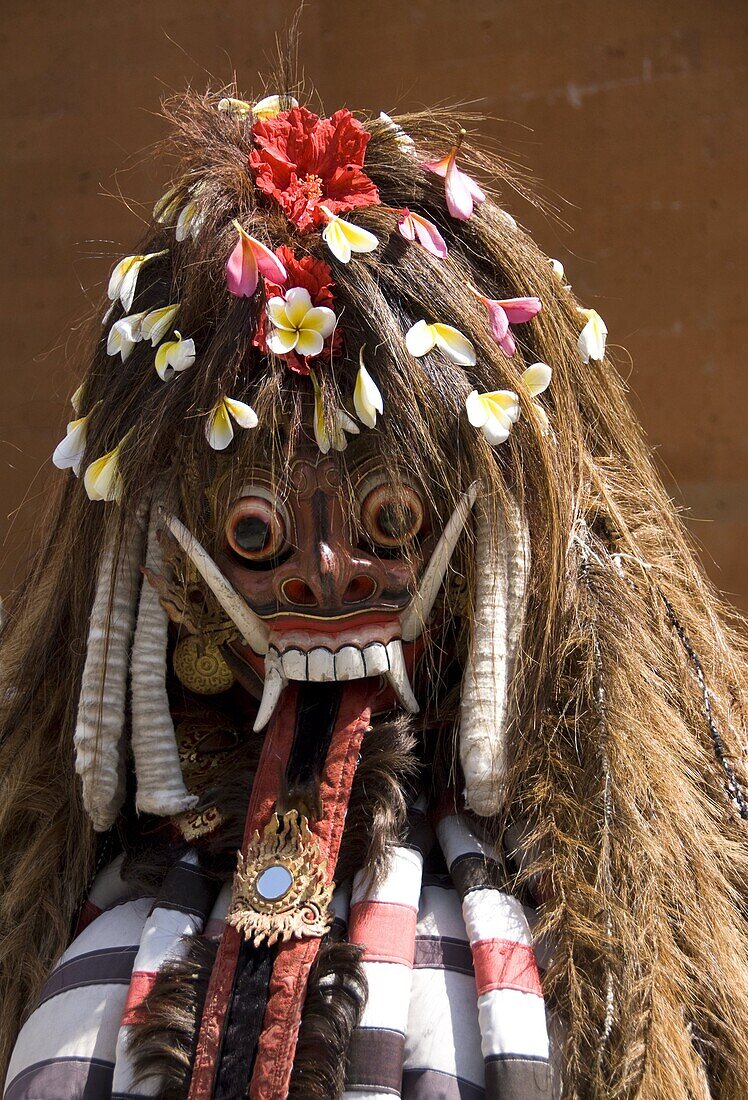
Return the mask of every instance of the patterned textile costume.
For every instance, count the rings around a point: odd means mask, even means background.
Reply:
[[[559,262],[548,259],[500,204],[496,186],[523,188],[500,161],[469,147],[463,123],[444,112],[360,119],[344,108],[322,118],[296,100],[287,89],[257,101],[192,93],[166,109],[175,134],[164,152],[178,162],[139,251],[115,264],[91,363],[72,400],[75,414],[53,458],[66,476],[50,512],[49,537],[3,633],[0,661],[7,684],[0,727],[0,982],[3,1100],[325,1100],[735,1099],[748,1095],[748,946],[743,643],[705,580],[661,486],[606,350],[606,328],[599,314],[576,303]]]

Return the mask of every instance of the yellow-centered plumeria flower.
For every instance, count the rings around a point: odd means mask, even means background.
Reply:
[[[251,115],[260,120],[265,120],[275,117],[283,110],[300,106],[295,98],[288,96],[283,97],[274,94],[265,97],[253,105],[248,102],[236,98],[226,97],[219,101],[218,110],[240,118],[247,117]]]
[[[526,369],[521,376],[521,382],[528,393],[534,399],[548,388],[552,377],[552,368],[543,362],[537,362]],[[532,400],[533,408],[541,424],[541,431],[545,434],[550,432],[550,423],[547,413],[537,400]]]
[[[602,361],[605,354],[607,328],[603,320],[595,310],[578,307],[579,312],[586,318],[586,322],[578,338],[578,350],[583,362],[588,365],[589,360]]]
[[[88,420],[90,413],[68,423],[65,437],[57,446],[53,454],[52,459],[55,466],[60,469],[72,469],[77,478],[79,475],[85,449]]]
[[[90,464],[85,471],[84,484],[87,493],[90,499],[96,501],[119,501],[122,493],[122,480],[119,468],[119,460],[121,449],[131,434],[129,431],[115,448]]]
[[[153,209],[153,219],[160,224],[168,224],[177,216],[181,200],[181,187],[178,185],[173,185],[158,199]]]
[[[411,327],[405,338],[407,348],[411,355],[417,358],[424,356],[436,347],[440,348],[455,364],[463,366],[473,366],[476,362],[476,355],[474,347],[470,340],[455,327],[438,322],[430,324],[423,319]]]
[[[348,263],[353,253],[368,253],[373,251],[377,248],[379,243],[378,239],[373,233],[338,216],[331,213],[327,207],[321,204],[320,208],[327,219],[327,224],[322,235],[327,246],[338,261],[342,263]]]
[[[243,429],[251,429],[257,426],[258,418],[254,410],[248,404],[233,398],[223,397],[210,413],[206,426],[206,435],[209,445],[215,450],[223,450],[230,444],[234,437],[234,422]]]
[[[519,399],[515,391],[501,390],[480,394],[475,390],[468,395],[465,405],[469,421],[473,427],[479,428],[490,445],[495,446],[505,441],[508,437],[512,427],[519,417],[520,413]]]
[[[565,290],[571,290],[571,285],[565,281],[565,274],[564,265],[558,260],[554,258],[548,258],[553,272],[563,285]]]
[[[168,248],[155,253],[149,254],[128,256],[119,261],[111,274],[107,290],[109,300],[115,303],[118,297],[125,312],[130,310],[134,298],[139,274],[142,267],[155,259],[168,254]]]
[[[360,364],[354,391],[354,405],[357,417],[368,427],[373,429],[376,425],[377,414],[383,414],[383,401],[381,393],[374,380],[369,373],[364,363],[364,347],[361,347],[359,356]]]
[[[196,357],[194,339],[184,339],[179,332],[175,330],[174,335],[175,339],[163,343],[158,349],[155,359],[155,368],[161,379],[165,381],[176,373],[184,371],[193,365]]]
[[[113,324],[110,330],[107,341],[107,355],[112,356],[119,354],[123,363],[128,359],[136,344],[143,339],[142,325],[148,314],[148,310],[125,316]]]
[[[310,375],[313,385],[315,402],[313,427],[316,442],[322,454],[326,454],[332,449],[339,452],[344,451],[347,446],[346,434],[359,435],[360,429],[353,419],[341,407],[335,407],[331,412],[331,422],[328,429],[324,413],[324,406],[321,390],[315,374],[311,370]]]
[[[178,242],[182,242],[189,236],[194,240],[197,238],[203,221],[203,214],[196,200],[192,197],[181,210],[179,213],[175,229],[175,237]]]
[[[79,415],[82,402],[82,398],[85,386],[83,381],[77,388],[71,397],[70,402],[75,413]]]
[[[180,303],[175,303],[161,307],[147,313],[143,318],[140,331],[142,340],[151,340],[152,347],[156,347],[172,328],[180,307]]]
[[[302,287],[291,287],[285,295],[272,297],[267,304],[267,313],[273,328],[267,339],[268,348],[275,354],[282,356],[294,351],[301,356],[315,356],[321,353],[325,339],[333,333],[337,319],[333,310],[324,306],[313,307],[309,291]]]

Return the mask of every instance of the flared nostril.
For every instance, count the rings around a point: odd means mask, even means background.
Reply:
[[[284,599],[287,603],[297,606],[308,607],[317,607],[318,601],[314,593],[308,584],[302,578],[292,578],[284,581],[281,587],[281,592]]]
[[[346,589],[343,598],[344,603],[349,604],[360,603],[371,598],[374,594],[377,588],[376,581],[371,577],[364,574],[360,574],[351,580]]]

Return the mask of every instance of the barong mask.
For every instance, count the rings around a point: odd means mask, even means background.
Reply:
[[[519,1096],[547,1081],[548,1038],[520,890],[541,898],[538,932],[550,935],[555,953],[542,985],[565,1021],[564,1082],[568,1095],[686,1097],[704,1093],[702,1051],[717,1095],[745,1095],[748,1084],[744,1039],[718,1023],[748,1010],[744,829],[748,812],[740,735],[741,651],[681,532],[606,352],[606,326],[597,312],[577,303],[560,264],[544,254],[503,206],[508,191],[525,187],[505,163],[474,148],[460,120],[444,112],[359,118],[346,109],[322,118],[285,93],[254,102],[192,93],[167,110],[177,166],[138,251],[115,264],[93,361],[72,399],[75,415],[53,461],[72,470],[35,579],[4,644],[21,673],[7,693],[2,762],[14,781],[7,813],[24,852],[3,878],[12,924],[38,943],[38,973],[67,945],[64,937],[96,864],[92,834],[132,830],[188,837],[211,867],[222,816],[204,814],[200,834],[183,826],[205,809],[181,753],[179,719],[212,692],[254,755],[229,860],[233,889],[215,969],[226,997],[211,997],[180,1048],[197,1051],[190,1098],[208,1096],[223,1072],[211,1035],[244,1051],[247,1004],[274,1007],[268,950],[293,967],[299,990],[334,917],[332,893],[346,871],[357,905],[377,904],[371,891],[407,889],[414,930],[422,864],[407,839],[408,785],[416,773],[473,940],[469,947],[489,1001],[504,993],[485,944],[498,938],[531,963],[521,978],[537,1024],[525,1049],[506,1045],[513,1012],[481,1008],[484,1048],[495,1069],[508,1049],[522,1063]],[[322,1041],[337,1086],[312,1093],[303,1072],[288,1093],[301,1008],[292,1005],[295,1023],[259,1035],[254,1097],[341,1095],[347,1042]],[[35,993],[16,940],[2,992],[11,1032]],[[233,998],[236,959],[260,951],[270,984]],[[40,778],[40,759],[68,760],[74,749],[77,786]],[[28,913],[25,890],[43,864],[46,905]],[[392,996],[362,1030],[391,1032]],[[373,985],[387,962],[363,962]],[[473,920],[499,905],[506,922]],[[142,990],[158,976],[145,966]]]

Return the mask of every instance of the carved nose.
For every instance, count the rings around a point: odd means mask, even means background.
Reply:
[[[299,607],[320,607],[323,602],[310,585],[302,577],[293,577],[284,581],[281,586],[282,597],[288,604]],[[375,594],[377,587],[376,581],[371,577],[365,574],[358,574],[350,580],[339,598],[343,604],[352,605],[365,602]]]

